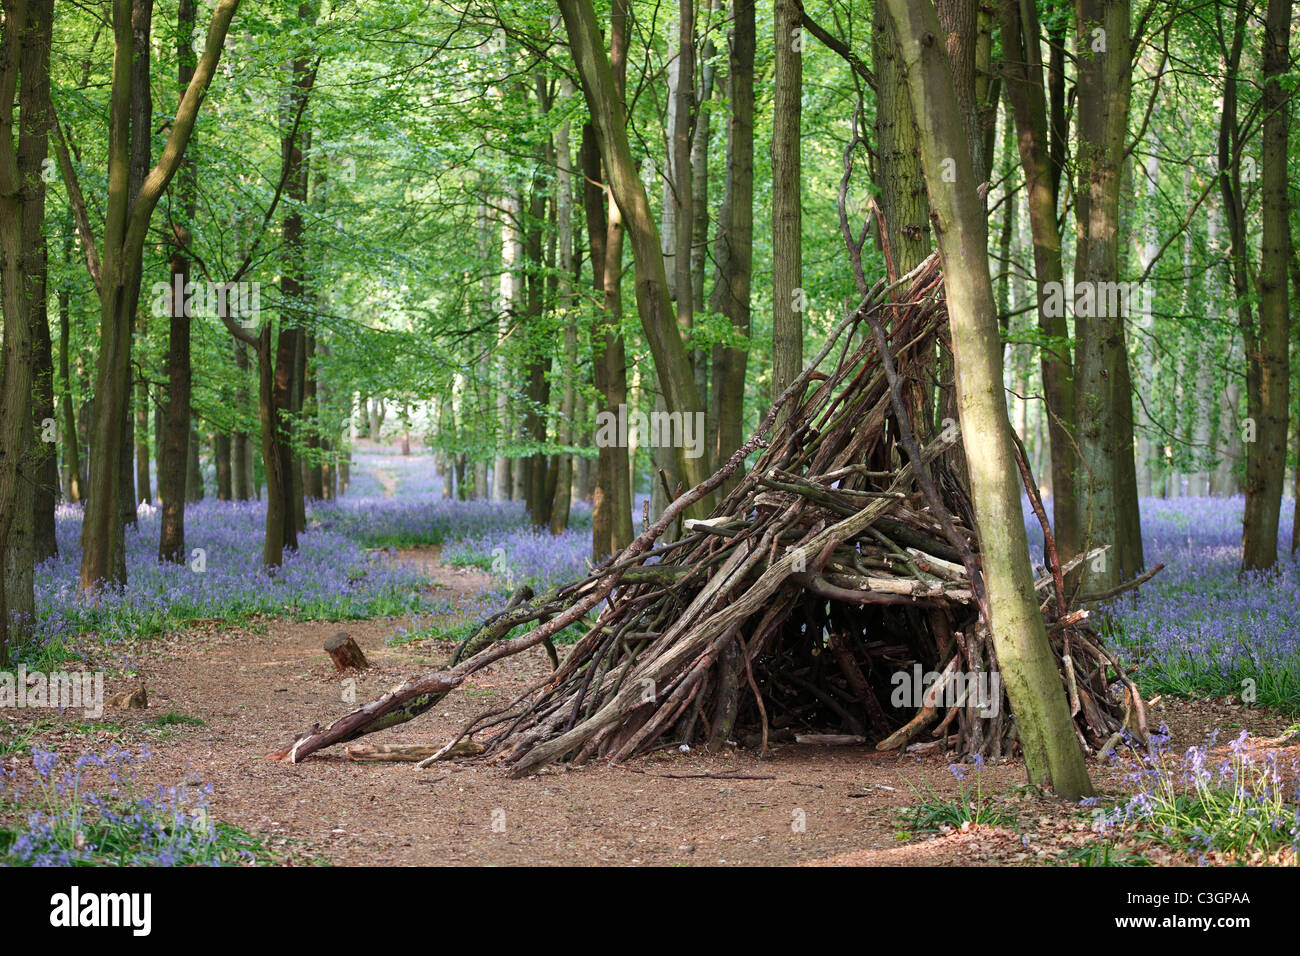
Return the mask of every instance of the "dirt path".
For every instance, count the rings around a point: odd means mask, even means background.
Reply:
[[[393,473],[379,469],[372,469],[371,474],[382,487],[383,497],[387,499],[393,498],[398,488],[398,478]]]
[[[992,764],[984,774],[983,790],[1005,800],[1017,815],[1015,826],[915,835],[897,811],[928,798],[958,796],[961,788],[942,757],[886,756],[867,748],[778,747],[766,761],[742,750],[720,754],[665,752],[623,767],[554,768],[520,781],[479,762],[446,763],[420,772],[409,765],[350,763],[332,749],[294,767],[268,762],[261,755],[289,741],[295,733],[351,710],[321,644],[341,628],[353,635],[375,666],[355,680],[356,701],[371,699],[415,672],[433,669],[447,660],[451,646],[430,640],[414,646],[387,643],[401,620],[336,623],[272,621],[263,629],[208,626],[142,645],[141,665],[151,702],[148,711],[107,710],[102,733],[42,731],[37,738],[68,756],[107,749],[110,739],[134,748],[147,741],[154,754],[145,776],[170,784],[190,773],[213,785],[212,814],[275,842],[289,839],[302,854],[340,864],[673,864],[959,865],[1051,862],[1092,839],[1080,810],[1017,791],[1026,780],[1019,760]],[[410,724],[371,736],[367,742],[440,743],[481,710],[541,675],[549,665],[541,649],[487,668],[434,710]],[[1155,711],[1175,731],[1174,752],[1202,738],[1202,728],[1245,722],[1242,710],[1223,704],[1162,704]],[[481,585],[472,575],[438,565],[436,549],[419,549],[407,558],[424,560],[433,582],[468,596]],[[144,724],[169,711],[200,719],[204,726],[172,725],[161,735]],[[1278,733],[1286,722],[1249,711],[1251,730]],[[1115,774],[1093,763],[1094,781],[1114,791]],[[133,682],[106,680],[108,697]],[[85,722],[69,714],[54,723]],[[31,765],[10,757],[6,766]]]
[[[388,550],[395,559],[412,566],[430,581],[431,588],[436,591],[450,590],[456,599],[464,601],[473,599],[492,586],[494,578],[486,572],[474,567],[455,567],[441,563],[442,545],[422,546]]]

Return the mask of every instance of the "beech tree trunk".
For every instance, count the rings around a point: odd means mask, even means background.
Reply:
[[[1030,781],[1051,784],[1059,796],[1074,801],[1093,792],[1036,599],[1021,506],[1013,440],[1003,389],[1002,353],[987,254],[987,225],[971,163],[938,19],[930,0],[887,0],[906,66],[907,84],[915,114],[930,119],[920,131],[922,160],[943,267],[956,370],[962,439],[966,448],[991,629],[999,665],[1017,721]],[[944,180],[944,165],[954,164],[955,182]]]
[[[279,486],[273,489],[268,479],[268,494],[279,494],[283,500],[285,547],[296,551],[298,534],[306,528],[302,493],[302,478],[294,446],[297,416],[301,408],[307,317],[304,303],[309,300],[303,237],[304,229],[303,211],[307,200],[309,173],[307,157],[311,147],[310,123],[306,119],[306,101],[310,97],[316,76],[302,51],[292,61],[292,78],[282,140],[282,160],[285,170],[287,208],[283,221],[284,263],[280,279],[281,292],[284,299],[275,357],[274,380],[274,400],[279,431],[276,443],[279,460]],[[313,24],[315,16],[314,4],[299,4],[299,18]],[[295,114],[303,118],[294,129]]]
[[[623,218],[610,188],[597,185],[606,182],[594,124],[584,124],[581,151],[584,175],[584,201],[593,274],[593,287],[601,301],[592,326],[593,380],[600,397],[596,409],[597,414],[615,414],[628,401],[627,374],[624,340],[619,331],[622,321]],[[620,442],[599,444],[593,500],[593,557],[599,559],[625,548],[633,539],[629,449]],[[611,16],[610,63],[614,86],[620,103],[624,94],[630,15],[626,0],[613,0]]]
[[[1116,585],[1125,571],[1132,571],[1131,556],[1121,553],[1118,479],[1120,455],[1132,456],[1131,444],[1123,446],[1123,413],[1116,405],[1120,362],[1128,363],[1124,348],[1123,317],[1113,298],[1103,293],[1118,282],[1119,199],[1131,80],[1129,53],[1129,0],[1076,0],[1076,47],[1078,58],[1078,128],[1079,150],[1076,219],[1078,225],[1075,270],[1076,398],[1077,436],[1083,460],[1078,480],[1083,547],[1109,547],[1108,552],[1084,565],[1085,590],[1098,593]]]
[[[880,201],[887,229],[887,239],[898,275],[905,275],[922,262],[930,252],[931,241],[928,202],[919,156],[916,122],[904,77],[898,44],[886,7],[886,0],[876,0],[872,36],[872,54],[877,80],[875,129],[878,158],[877,179],[881,194]]]
[[[756,44],[754,0],[732,0],[733,29],[730,38],[727,82],[730,105],[727,146],[727,171],[715,250],[716,271],[712,302],[715,310],[727,318],[734,332],[746,340],[740,344],[713,347],[714,382],[711,398],[712,418],[717,422],[713,459],[720,467],[743,442],[744,389],[751,323],[750,296],[752,275],[753,225],[754,63]],[[723,494],[729,493],[741,476],[740,469],[723,487]]]
[[[632,247],[635,266],[638,311],[669,411],[692,416],[703,413],[689,358],[672,313],[657,229],[630,149],[622,100],[614,81],[610,58],[603,48],[591,0],[559,0],[567,32],[615,200],[623,216]],[[675,450],[685,486],[696,486],[707,478],[707,456],[689,457],[682,441]],[[696,515],[707,514],[712,507],[712,495],[692,509]]]
[[[32,335],[33,357],[31,407],[33,432],[41,437],[28,446],[34,451],[30,472],[34,484],[31,490],[31,554],[20,558],[21,578],[30,574],[29,565],[39,563],[57,553],[54,512],[59,486],[56,442],[45,438],[46,423],[55,421],[52,347],[47,308],[48,255],[44,234],[45,190],[42,167],[48,155],[48,131],[51,120],[49,67],[52,21],[49,3],[31,3],[20,58],[21,83],[19,91],[20,131],[18,146],[18,169],[24,181],[22,201],[22,275],[30,310],[29,325]],[[30,583],[21,581],[24,602]]]
[[[497,502],[513,501],[515,491],[512,459],[505,452],[514,443],[513,420],[507,383],[513,382],[516,376],[512,373],[510,360],[506,354],[505,343],[519,306],[519,291],[522,285],[518,273],[522,256],[522,246],[519,230],[519,221],[522,211],[522,202],[518,196],[513,194],[502,199],[501,248],[501,271],[498,301],[498,387],[496,407],[498,452],[494,460],[492,501]]]
[[[253,467],[251,442],[248,433],[243,430],[236,430],[232,437],[232,455],[233,489],[235,500],[248,501],[254,496]],[[236,366],[239,371],[239,383],[235,392],[235,404],[238,411],[242,413],[249,408],[249,396],[246,384],[249,366],[247,348],[243,342],[235,341],[233,344]]]
[[[133,203],[129,193],[129,142],[133,49],[130,0],[113,0],[114,55],[110,115],[109,190],[106,204],[102,267],[98,261],[82,201],[78,224],[89,269],[96,279],[101,303],[100,357],[96,379],[89,499],[82,528],[82,558],[78,587],[91,592],[110,579],[121,558],[120,512],[122,423],[125,412],[130,330],[141,278],[143,246],[152,212],[176,171],[192,133],[197,112],[216,67],[229,25],[239,5],[239,0],[218,0],[204,49],[175,116],[158,164],[148,173]],[[80,196],[66,147],[60,148],[60,166],[70,192]]]
[[[3,338],[0,347],[0,408],[19,411],[0,416],[0,666],[8,666],[11,648],[23,644],[30,633],[34,609],[31,489],[35,462],[29,450],[34,439],[30,405],[33,367],[32,296],[25,271],[32,263],[25,227],[29,204],[40,198],[31,193],[33,173],[39,184],[39,165],[29,166],[36,144],[30,134],[40,126],[39,108],[34,116],[28,114],[29,94],[34,92],[24,82],[20,107],[21,130],[14,136],[14,102],[21,74],[27,79],[29,63],[37,62],[48,83],[48,46],[50,5],[5,2],[0,63],[0,311],[3,315]]]
[[[217,488],[217,498],[221,501],[229,501],[233,499],[232,488],[232,479],[231,440],[229,436],[216,431],[212,436],[213,455],[216,474]]]
[[[196,175],[192,159],[182,163],[178,173],[174,218],[176,233],[170,260],[168,296],[169,311],[165,429],[156,439],[165,446],[158,481],[162,508],[158,560],[184,564],[187,559],[184,524],[191,424],[191,342],[186,288],[190,277],[190,263],[185,250],[191,239],[189,228],[195,215]],[[178,85],[182,92],[188,86],[193,76],[196,62],[190,39],[195,31],[196,0],[179,0],[177,20]]]
[[[774,0],[774,104],[772,142],[773,345],[772,364],[772,398],[779,396],[803,371],[802,340],[803,313],[808,298],[802,287],[801,99],[802,95],[802,41],[801,12],[796,0]]]
[[[1035,6],[1014,0],[1001,0],[1001,14],[1004,78],[1016,130],[1021,166],[1026,179],[1026,198],[1032,239],[1038,307],[1038,325],[1044,339],[1040,362],[1049,441],[1054,535],[1062,562],[1080,552],[1078,502],[1075,490],[1077,463],[1074,447],[1074,374],[1065,308],[1052,305],[1050,292],[1063,289],[1064,277],[1060,233],[1056,214],[1059,174],[1053,162],[1040,50],[1041,38]]]
[[[1270,568],[1276,563],[1280,509],[1287,455],[1290,372],[1288,346],[1289,320],[1288,269],[1290,246],[1288,187],[1288,124],[1289,98],[1281,83],[1289,67],[1289,32],[1292,27],[1290,0],[1268,0],[1264,31],[1262,65],[1264,71],[1261,182],[1262,235],[1260,266],[1258,278],[1259,318],[1255,347],[1246,353],[1252,371],[1247,381],[1257,384],[1249,405],[1256,422],[1256,440],[1246,446],[1246,507],[1243,528],[1243,571]]]
[[[306,430],[306,444],[309,451],[305,481],[305,494],[314,501],[327,498],[323,458],[325,444],[321,434],[321,406],[324,402],[325,390],[319,381],[316,365],[316,358],[319,351],[316,334],[310,334],[306,343],[306,363],[304,385],[304,418]]]
[[[202,501],[205,496],[205,490],[201,466],[200,455],[201,440],[196,428],[192,425],[189,438],[186,468],[186,500],[192,503]]]
[[[570,124],[566,120],[555,133],[556,173],[555,189],[556,203],[558,309],[563,330],[563,338],[560,362],[562,389],[557,430],[557,441],[562,447],[574,444],[574,418],[576,407],[576,374],[578,354],[577,321],[578,302],[574,294],[572,210],[573,204],[573,174]],[[550,530],[553,535],[561,533],[568,527],[573,483],[574,455],[563,452],[558,455],[554,495],[550,516]],[[572,82],[566,78],[561,81],[560,100],[566,103],[576,92]]]
[[[61,404],[61,426],[63,451],[62,470],[62,490],[64,500],[73,503],[82,501],[83,472],[78,427],[73,401],[70,368],[70,291],[66,283],[59,288],[58,301],[60,328],[60,378],[62,391]],[[70,260],[70,254],[65,257],[65,262]]]

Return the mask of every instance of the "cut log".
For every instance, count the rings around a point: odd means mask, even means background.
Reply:
[[[382,744],[380,745],[355,745],[345,748],[345,753],[348,760],[358,762],[420,762],[430,757],[440,750],[438,746],[423,744]],[[484,748],[481,744],[471,740],[463,740],[456,743],[446,754],[442,755],[444,759],[462,756],[473,756],[482,752]]]
[[[347,632],[338,632],[324,644],[324,648],[329,655],[334,664],[336,671],[341,672],[351,669],[360,670],[368,668],[369,664],[360,648]]]

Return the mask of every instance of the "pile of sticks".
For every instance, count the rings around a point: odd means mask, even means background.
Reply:
[[[681,495],[625,549],[582,580],[537,596],[522,588],[459,649],[447,669],[413,679],[325,728],[315,727],[272,756],[294,762],[319,749],[410,720],[487,664],[542,644],[552,656],[553,672],[510,702],[481,715],[425,762],[437,759],[466,737],[478,735],[483,758],[497,760],[520,776],[554,760],[621,760],[671,744],[720,748],[734,741],[765,749],[774,740],[829,734],[886,749],[950,748],[962,754],[1001,755],[1014,749],[1016,733],[989,631],[971,506],[956,457],[956,428],[943,429],[923,444],[910,409],[924,406],[925,374],[947,323],[938,260],[933,256],[905,278],[879,282],[833,331],[821,353],[778,399],[757,431],[709,480]],[[1062,566],[1022,449],[1021,475],[1045,531],[1047,568],[1036,586],[1081,745],[1089,752],[1110,748],[1124,726],[1140,737],[1146,730],[1141,698],[1065,588],[1073,567],[1099,551]],[[561,658],[551,639],[575,624],[583,634]],[[722,499],[706,519],[686,519],[692,506],[718,492]],[[743,461],[761,448],[756,464],[742,475]]]

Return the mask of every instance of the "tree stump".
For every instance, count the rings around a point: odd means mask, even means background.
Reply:
[[[347,632],[338,632],[324,644],[324,648],[332,660],[337,671],[342,672],[349,669],[362,670],[369,666],[368,662],[360,648]]]
[[[110,699],[110,706],[125,709],[146,709],[148,706],[146,689],[142,686],[136,689],[121,692]]]

